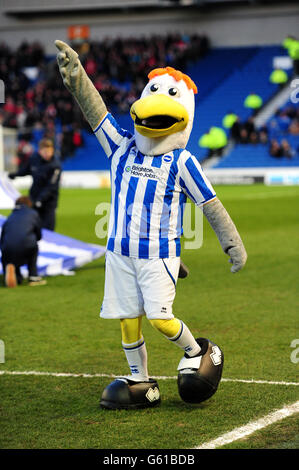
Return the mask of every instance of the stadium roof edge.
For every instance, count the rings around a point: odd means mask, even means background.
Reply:
[[[15,15],[26,15],[34,13],[58,13],[60,14],[66,12],[98,10],[120,10],[133,8],[134,9],[165,7],[186,6],[185,2],[166,0],[95,0],[88,0],[83,3],[81,1],[73,0],[53,0],[50,2],[41,2],[38,0],[27,0],[25,8],[24,6],[24,2],[19,0],[2,0],[2,4],[1,9],[4,14]],[[196,0],[187,1],[188,5],[197,3]]]
[[[252,6],[252,0],[86,0],[83,4],[81,0],[51,0],[51,2],[36,0],[26,0],[26,7],[23,0],[2,0],[0,7],[1,12],[7,15],[25,16],[31,14],[61,14],[69,12],[99,11],[128,10],[136,10],[154,8],[162,9],[177,8],[179,9],[191,7],[202,8],[219,8],[229,6]],[[266,7],[271,6],[278,6],[282,3],[278,0],[271,2],[271,4],[266,0],[255,0],[253,5]],[[297,3],[297,0],[286,0],[285,4]]]

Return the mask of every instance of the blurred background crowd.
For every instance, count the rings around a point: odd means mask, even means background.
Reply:
[[[47,57],[41,45],[37,42],[29,44],[24,41],[17,50],[12,50],[4,43],[0,44],[0,76],[5,84],[5,104],[0,107],[0,123],[4,126],[18,129],[19,142],[18,157],[21,165],[33,151],[31,143],[33,134],[56,139],[62,160],[74,153],[75,149],[83,145],[82,129],[90,130],[81,112],[69,93],[64,86],[59,73],[55,57]],[[206,54],[209,48],[209,42],[206,36],[194,34],[190,36],[177,33],[146,38],[108,39],[101,41],[84,42],[77,49],[84,68],[112,112],[127,113],[131,105],[139,96],[147,80],[147,75],[152,68],[169,66],[184,70],[186,64],[197,60]]]
[[[205,97],[205,88],[211,98],[200,102],[201,120],[195,124],[200,137],[194,153],[200,161],[207,160],[212,156],[223,157],[229,144],[248,149],[261,145],[259,152],[272,157],[292,159],[299,156],[298,141],[291,138],[299,135],[299,109],[297,105],[288,105],[277,110],[270,120],[257,129],[254,118],[267,101],[286,85],[291,76],[284,71],[270,66],[274,54],[280,54],[283,48],[271,53],[271,48],[219,50],[213,53],[209,38],[204,34],[171,33],[144,37],[106,38],[100,41],[83,41],[70,44],[78,53],[87,73],[112,113],[119,116],[127,114],[133,102],[138,99],[145,85],[149,71],[157,67],[171,66],[180,70],[192,70],[200,89],[199,98]],[[57,156],[63,161],[76,154],[77,149],[85,150],[91,158],[93,148],[90,144],[91,131],[78,106],[63,84],[56,62],[56,56],[48,56],[39,42],[23,42],[15,51],[5,43],[0,43],[0,76],[5,84],[5,103],[0,106],[0,123],[5,127],[16,129],[18,137],[17,166],[23,166],[36,150],[39,140],[44,137],[52,139],[55,144]],[[299,60],[299,40],[289,36],[282,45],[293,61],[293,72],[296,76]],[[257,90],[241,96],[242,70],[247,53],[248,64],[247,76],[256,86]],[[223,117],[222,128],[214,121],[220,117],[221,111],[231,102],[232,109]],[[265,78],[260,75],[260,67],[264,67]],[[238,95],[233,80],[238,84]],[[229,64],[235,62],[234,67],[229,68]],[[209,83],[215,84],[209,90]],[[244,93],[247,86],[244,81]]]

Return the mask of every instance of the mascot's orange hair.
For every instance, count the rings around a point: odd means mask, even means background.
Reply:
[[[161,68],[157,68],[151,71],[148,75],[149,80],[157,76],[167,74],[171,76],[177,81],[183,80],[186,84],[189,89],[193,90],[194,94],[197,94],[197,87],[191,78],[187,75],[173,68],[168,66],[169,67]]]

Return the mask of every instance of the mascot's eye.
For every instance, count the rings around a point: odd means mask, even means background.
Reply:
[[[174,88],[170,88],[168,91],[168,93],[172,96],[174,96],[178,94],[178,89],[173,87]]]
[[[153,84],[152,86],[151,84],[150,91],[155,92],[159,90],[159,85],[157,84]]]

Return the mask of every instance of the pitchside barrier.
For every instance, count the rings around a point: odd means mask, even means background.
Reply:
[[[219,184],[238,185],[248,185],[257,183],[261,183],[267,185],[299,185],[299,167],[289,168],[285,167],[276,168],[259,168],[209,169],[205,170],[205,174],[213,185]],[[61,182],[61,187],[70,188],[110,188],[110,176],[109,171],[66,171],[62,173]],[[30,187],[32,179],[29,175],[28,177],[16,178],[13,183],[15,188],[20,189],[26,189]]]

